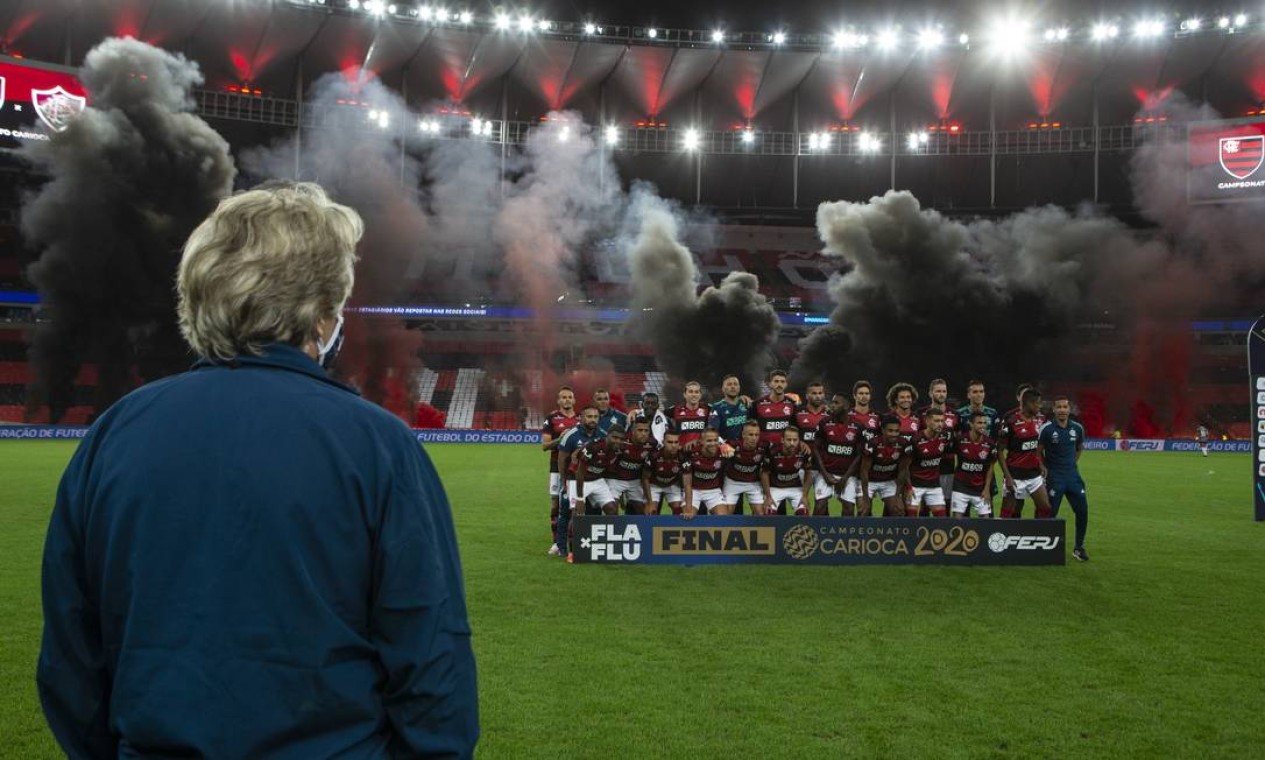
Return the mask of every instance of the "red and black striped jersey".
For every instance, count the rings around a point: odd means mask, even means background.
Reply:
[[[722,475],[724,468],[725,461],[718,452],[715,456],[706,456],[699,452],[688,458],[684,464],[684,471],[691,475],[692,489],[697,490],[712,490],[720,488],[723,480]]]
[[[832,418],[828,418],[820,424],[814,443],[821,459],[823,469],[833,475],[843,476],[861,454],[864,441],[862,430],[850,421],[840,422]]]
[[[869,481],[874,482],[891,481],[895,479],[902,459],[911,454],[912,446],[907,440],[902,437],[898,438],[895,443],[886,443],[881,436],[866,443],[865,452],[870,459],[870,470],[868,476]]]
[[[709,408],[701,404],[697,407],[691,408],[684,404],[678,404],[670,408],[667,415],[672,425],[672,429],[679,433],[679,443],[683,446],[701,438],[703,433],[707,428],[709,413]]]
[[[558,441],[567,430],[579,423],[580,419],[578,414],[565,415],[561,410],[555,409],[546,416],[542,429],[542,434],[549,434],[553,441]],[[558,449],[557,447],[547,452],[549,456],[549,471],[553,473],[558,472]]]
[[[741,482],[758,482],[761,469],[767,458],[767,451],[765,447],[759,444],[753,449],[746,449],[740,444],[735,449],[732,456],[727,459],[724,474],[726,480]]]
[[[803,487],[805,474],[811,471],[811,461],[807,455],[802,454],[798,446],[791,452],[787,453],[781,444],[770,451],[765,466],[769,474],[770,487],[779,488],[798,488]]]
[[[954,446],[956,465],[954,480],[954,490],[977,496],[982,495],[986,477],[996,460],[997,453],[995,444],[992,439],[986,436],[977,441],[972,440],[968,433],[959,437]]]

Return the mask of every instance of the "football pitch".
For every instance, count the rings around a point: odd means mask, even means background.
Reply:
[[[479,671],[483,734],[478,755],[497,758],[1036,757],[1265,757],[1265,526],[1251,522],[1251,463],[1245,454],[1087,453],[1082,461],[1091,507],[1087,563],[1056,567],[569,566],[544,554],[548,545],[544,458],[534,446],[428,446],[445,482],[459,531]],[[59,757],[40,712],[33,678],[40,634],[39,568],[43,537],[58,478],[75,445],[61,442],[2,442],[0,460],[0,758]]]

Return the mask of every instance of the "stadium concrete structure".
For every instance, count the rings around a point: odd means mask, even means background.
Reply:
[[[207,81],[195,94],[196,110],[237,148],[308,130],[338,128],[336,115],[305,102],[308,86],[331,71],[379,81],[403,96],[420,121],[388,128],[427,131],[436,139],[487,140],[508,155],[549,112],[572,110],[597,130],[623,180],[647,179],[666,197],[708,208],[722,219],[716,248],[701,255],[705,278],[738,266],[758,272],[765,292],[790,319],[784,319],[778,349],[785,358],[829,306],[823,288],[832,266],[815,253],[820,246],[808,224],[818,203],[829,200],[861,200],[891,188],[910,189],[925,205],[949,214],[994,215],[1036,204],[1095,202],[1126,221],[1134,219],[1128,167],[1132,152],[1146,140],[1186,137],[1172,107],[1184,96],[1232,117],[1261,112],[1265,94],[1261,63],[1265,25],[1236,8],[1195,18],[1180,7],[1128,9],[1112,16],[1004,22],[983,28],[949,17],[925,27],[915,18],[890,27],[879,14],[834,29],[739,32],[605,24],[598,18],[545,18],[525,6],[503,11],[486,6],[345,0],[136,0],[115,3],[21,0],[0,7],[0,52],[28,61],[77,66],[88,49],[108,36],[134,36],[197,61]],[[628,334],[624,320],[601,310],[625,296],[619,273],[594,271],[571,299],[580,311],[556,320],[565,343],[524,376],[499,361],[528,319],[479,312],[466,295],[456,299],[420,272],[410,305],[471,308],[475,313],[412,313],[408,321],[428,338],[416,394],[447,413],[449,426],[520,426],[524,399],[550,395],[540,384],[598,359],[625,398],[664,388],[650,349]],[[1191,402],[1220,431],[1241,434],[1242,314],[1213,314],[1184,337],[1192,351]],[[4,304],[0,349],[0,403],[5,419],[22,418],[23,386],[31,380],[24,343],[39,311],[12,299]],[[1107,324],[1085,323],[1083,370],[1071,379],[1078,391],[1103,394],[1133,338]],[[16,221],[23,168],[5,160],[4,249],[0,253],[0,291],[28,291]],[[94,370],[86,366],[77,382],[90,387]],[[543,410],[530,408],[527,425]]]

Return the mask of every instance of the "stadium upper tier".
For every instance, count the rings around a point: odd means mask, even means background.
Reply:
[[[554,110],[576,109],[592,123],[631,127],[639,123],[705,130],[752,129],[756,134],[788,132],[834,137],[842,129],[899,135],[896,149],[907,147],[906,135],[936,127],[966,132],[1130,124],[1140,110],[1162,112],[1173,95],[1182,92],[1232,117],[1260,107],[1265,91],[1259,72],[1261,24],[1253,15],[1207,16],[1193,29],[1191,19],[1148,4],[1077,21],[1048,8],[1043,14],[979,24],[970,18],[897,18],[851,10],[852,26],[837,29],[737,32],[601,25],[598,19],[548,20],[519,4],[508,23],[486,7],[405,2],[372,4],[343,0],[140,0],[112,3],[71,0],[17,0],[0,6],[2,52],[76,66],[91,46],[110,35],[129,35],[187,55],[201,65],[208,89],[292,99],[327,72],[341,71],[382,81],[420,109],[442,103],[484,118],[530,121]],[[814,143],[822,151],[841,140]],[[758,138],[750,149],[768,150]]]

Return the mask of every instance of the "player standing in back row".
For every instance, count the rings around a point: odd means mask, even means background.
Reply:
[[[943,430],[952,440],[960,433],[965,433],[961,429],[963,425],[957,413],[947,407],[947,383],[944,379],[938,378],[931,381],[928,390],[930,404],[921,410],[919,416],[925,418],[927,412],[933,410],[940,411],[943,415]],[[941,460],[940,477],[940,482],[946,504],[951,502],[955,462],[950,446],[950,452]]]
[[[768,376],[769,393],[755,402],[750,412],[750,418],[760,424],[761,432],[761,443],[768,447],[780,444],[782,437],[782,431],[794,424],[797,405],[792,399],[785,395],[788,383],[787,372],[780,370],[774,370]]]
[[[675,405],[669,409],[668,415],[673,427],[679,434],[680,445],[687,450],[694,448],[695,442],[700,440],[707,427],[709,412],[708,408],[701,405],[702,393],[701,383],[691,380],[685,384],[683,393],[684,403]]]
[[[558,446],[564,433],[579,423],[579,417],[574,409],[575,397],[573,389],[568,386],[563,386],[558,390],[557,399],[558,407],[547,415],[543,423],[541,448],[547,452],[549,457],[549,482],[551,535],[554,539],[548,553],[552,556],[556,556],[561,552],[556,541],[559,508],[561,478],[558,467]]]
[[[722,441],[733,447],[739,444],[743,427],[749,418],[749,400],[741,395],[741,386],[739,378],[731,373],[723,378],[721,386],[723,398],[710,404],[709,409],[708,427],[717,430]]]

